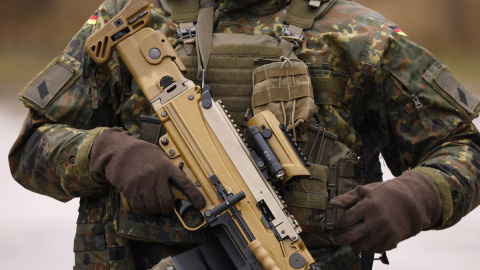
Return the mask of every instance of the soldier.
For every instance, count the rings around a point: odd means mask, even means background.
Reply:
[[[213,14],[213,36],[211,54],[201,65],[208,65],[205,82],[211,85],[216,98],[223,100],[236,122],[241,122],[246,110],[252,107],[251,71],[264,58],[297,58],[307,65],[313,91],[314,107],[306,122],[318,111],[317,124],[336,135],[344,150],[340,159],[363,160],[351,168],[363,168],[351,175],[360,185],[331,200],[330,205],[347,211],[334,223],[335,231],[326,229],[323,221],[325,206],[300,203],[316,192],[306,192],[298,198],[290,195],[289,206],[302,225],[304,241],[321,269],[360,269],[359,250],[381,253],[396,247],[399,242],[425,230],[451,227],[479,204],[478,181],[479,134],[472,121],[478,114],[480,100],[464,89],[448,69],[425,49],[415,44],[395,25],[374,11],[348,0],[312,1],[303,0],[249,1],[221,0],[214,4],[202,1],[199,11],[180,1],[149,0],[153,16],[150,27],[162,30],[189,69],[188,78],[196,80],[197,65],[193,27],[202,14]],[[168,185],[173,183],[184,191],[196,208],[202,208],[206,201],[181,171],[170,162],[162,149],[140,139],[142,131],[141,115],[152,115],[154,111],[117,53],[105,64],[97,66],[86,53],[84,47],[87,38],[117,14],[127,3],[123,0],[106,0],[80,30],[61,54],[22,91],[20,98],[30,110],[22,130],[9,155],[11,172],[16,181],[29,190],[63,201],[81,197],[75,240],[75,269],[150,269],[164,257],[178,254],[205,241],[203,232],[188,232],[171,213],[174,205]],[[396,178],[379,183],[378,152],[382,155]],[[311,178],[304,181],[318,185],[325,182],[316,172],[314,163]],[[120,193],[129,201],[133,211],[125,209]],[[302,128],[298,126],[299,141],[308,141]],[[321,5],[308,15],[304,8],[317,5]]]

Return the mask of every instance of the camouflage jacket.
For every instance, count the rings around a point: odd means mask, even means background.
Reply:
[[[328,130],[338,135],[340,141],[359,154],[362,143],[360,132],[369,132],[381,152],[393,174],[397,176],[408,170],[415,170],[428,176],[437,187],[443,203],[443,219],[440,228],[446,228],[456,223],[479,204],[478,176],[480,136],[472,121],[479,113],[479,100],[464,89],[446,67],[428,51],[409,40],[394,24],[375,12],[351,1],[340,0],[322,17],[316,20],[311,28],[305,30],[305,40],[294,53],[308,65],[312,80],[329,80],[335,84],[335,91],[315,89],[315,100]],[[16,181],[29,190],[64,201],[80,196],[85,207],[80,212],[79,223],[97,224],[83,227],[85,237],[76,242],[76,250],[85,251],[89,242],[88,237],[95,237],[100,229],[104,233],[113,233],[112,228],[97,229],[98,222],[104,222],[106,198],[110,187],[98,183],[90,176],[88,166],[88,152],[93,141],[104,128],[120,126],[134,136],[139,136],[139,116],[152,114],[152,109],[120,58],[115,53],[108,64],[97,66],[84,51],[85,40],[124,7],[127,0],[106,0],[53,62],[29,84],[20,96],[30,111],[22,130],[9,155],[11,171]],[[214,32],[257,34],[279,37],[289,0],[239,1],[220,0],[215,13]],[[153,17],[150,27],[164,31],[173,46],[179,45],[177,26],[172,20],[170,10],[161,6],[165,1],[151,0]],[[120,238],[107,239],[105,246],[111,247],[122,246]],[[52,73],[56,79],[57,87],[47,88],[42,82],[52,79]],[[98,261],[101,256],[97,255],[92,261]]]

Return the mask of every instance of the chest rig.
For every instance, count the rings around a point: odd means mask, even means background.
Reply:
[[[252,107],[252,70],[268,61],[273,59],[277,60],[282,56],[288,58],[296,58],[294,51],[304,39],[302,33],[304,28],[310,28],[315,18],[322,16],[336,1],[315,1],[293,0],[286,12],[284,20],[288,25],[283,27],[281,33],[277,38],[272,35],[259,35],[243,34],[241,28],[233,33],[213,33],[214,21],[213,21],[216,4],[214,0],[204,0],[198,6],[198,1],[170,1],[172,20],[179,25],[177,32],[181,43],[175,48],[188,70],[186,77],[197,81],[201,84],[207,83],[213,90],[214,97],[221,100],[226,107],[237,124],[241,124],[244,120],[247,110]],[[223,26],[216,25],[217,29]],[[281,14],[285,11],[277,11]]]
[[[282,85],[269,91],[255,91],[256,83],[270,79],[275,82],[293,76],[309,75],[307,68],[297,57],[294,51],[304,41],[303,30],[311,27],[315,19],[321,18],[337,1],[318,1],[292,0],[284,15],[285,24],[277,38],[269,35],[255,35],[239,33],[213,33],[214,23],[213,19],[216,5],[214,0],[202,0],[198,6],[198,1],[161,1],[171,12],[173,21],[178,24],[179,45],[175,49],[188,70],[186,77],[203,84],[208,84],[213,91],[214,98],[221,100],[236,123],[245,122],[252,114],[252,110],[271,109],[271,107],[259,106],[283,99],[278,93],[276,98],[271,98],[270,93],[283,90]],[[315,113],[316,124],[307,129],[299,140],[302,149],[312,164],[310,170],[314,176],[286,187],[284,196],[289,209],[297,219],[304,230],[307,246],[314,248],[333,247],[332,230],[327,230],[331,224],[325,218],[329,196],[328,185],[332,185],[331,193],[342,194],[352,189],[361,182],[358,166],[358,158],[346,146],[336,141],[337,136],[327,132],[321,126],[321,116]],[[312,88],[308,95],[306,90],[297,95],[301,97],[308,97],[314,100],[314,92]],[[286,69],[278,59],[289,59]],[[299,107],[306,107],[305,103],[299,103]],[[288,119],[292,115],[287,113]],[[277,117],[282,122],[282,117]]]

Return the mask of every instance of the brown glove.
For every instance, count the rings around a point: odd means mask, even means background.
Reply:
[[[161,148],[130,136],[127,132],[113,128],[104,131],[95,139],[90,151],[90,173],[97,182],[108,182],[117,187],[129,202],[133,211],[141,215],[161,214],[168,215],[174,210],[174,200],[169,185],[172,184],[184,192],[195,208],[200,209],[205,206],[205,200],[199,191],[179,168],[172,163]]]
[[[348,192],[331,200],[330,204],[335,207],[349,209],[333,224],[338,234],[334,239],[337,245],[345,245],[350,244],[353,249],[380,253],[395,248],[399,242],[417,234],[421,231],[433,227],[439,220],[442,208],[440,197],[433,183],[424,175],[411,170],[400,177],[384,182],[370,184],[363,186],[359,186]]]

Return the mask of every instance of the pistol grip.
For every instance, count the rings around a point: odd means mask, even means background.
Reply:
[[[259,240],[255,240],[249,244],[248,247],[250,250],[255,256],[265,270],[280,270],[280,269],[277,265],[268,251],[262,244]]]

